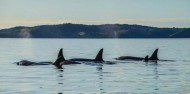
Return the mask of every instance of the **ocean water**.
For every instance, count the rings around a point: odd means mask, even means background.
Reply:
[[[0,94],[190,94],[190,39],[8,39],[0,39],[0,85]],[[63,66],[63,70],[56,69],[53,65],[35,66],[18,66],[13,63],[24,59],[32,61],[54,61],[57,57],[58,52],[60,48],[63,48],[63,53],[66,59],[81,57],[84,58],[95,58],[98,51],[102,48],[104,48],[103,56],[105,61],[112,61],[118,63],[112,65],[104,64],[100,65],[92,64],[66,65]],[[158,64],[151,63],[151,62],[147,64],[141,61],[123,61],[121,62],[114,59],[114,58],[125,55],[144,57],[147,55],[151,55],[156,48],[160,48],[158,54],[159,59],[172,60],[175,61],[158,61]]]

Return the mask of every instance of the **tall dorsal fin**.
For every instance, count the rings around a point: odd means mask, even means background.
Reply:
[[[104,61],[102,56],[103,54],[103,48],[101,49],[100,50],[97,55],[95,59],[95,61]]]
[[[59,69],[62,69],[62,67],[60,63],[64,61],[65,61],[65,59],[63,55],[63,52],[62,47],[59,51],[58,56],[56,60],[53,64],[54,65]]]
[[[65,59],[63,55],[63,49],[61,48],[58,54],[58,55],[57,59],[61,59],[61,60],[65,61]]]
[[[148,55],[144,58],[144,62],[148,62],[148,59],[149,61]]]
[[[158,51],[158,47],[153,53],[149,59],[152,60],[158,60],[158,55],[157,57]]]

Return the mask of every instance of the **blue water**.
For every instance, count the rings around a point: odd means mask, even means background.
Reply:
[[[190,94],[190,39],[0,39],[0,58],[1,62],[0,71],[0,94],[148,94]],[[120,62],[115,65],[94,65],[90,64],[70,65],[64,65],[63,71],[56,69],[53,65],[39,66],[16,66],[13,62],[19,61],[25,59],[32,61],[55,61],[58,52],[60,48],[63,48],[63,53],[66,59],[81,57],[86,58],[95,58],[96,54],[102,48],[104,48],[104,52],[103,56],[105,61],[109,61]],[[160,59],[176,60],[174,61],[159,61],[157,65],[153,63],[147,64],[141,61],[121,62],[114,60],[114,58],[124,55],[129,55],[143,57],[151,54],[157,48],[159,48],[159,52],[158,55]]]

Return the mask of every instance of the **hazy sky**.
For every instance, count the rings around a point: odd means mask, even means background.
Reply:
[[[94,24],[119,23],[124,24],[136,24],[152,26],[163,27],[190,27],[190,0],[0,0],[0,29],[5,28],[16,26],[33,26],[43,24],[50,24],[71,23]]]

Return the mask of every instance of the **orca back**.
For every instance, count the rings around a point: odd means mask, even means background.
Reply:
[[[95,61],[104,61],[102,55],[103,57],[103,48],[101,49],[100,50],[97,55],[95,59]]]
[[[159,60],[157,55],[158,53],[158,47],[153,53],[149,59],[152,60]]]

